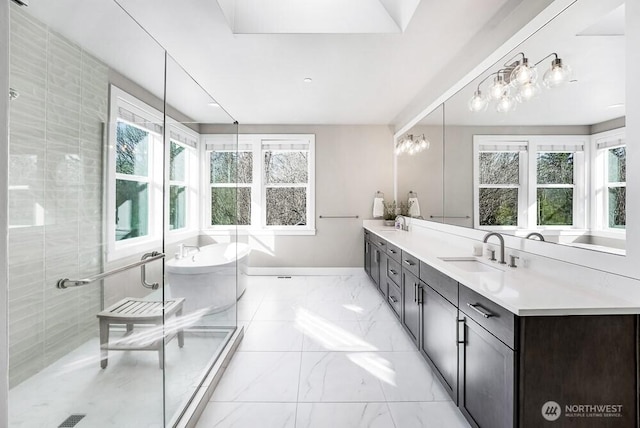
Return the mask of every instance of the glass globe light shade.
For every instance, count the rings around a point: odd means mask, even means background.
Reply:
[[[512,111],[515,110],[516,106],[516,100],[513,98],[507,95],[506,95],[502,97],[501,98],[496,105],[496,111],[500,113],[507,113]]]
[[[420,149],[423,150],[429,149],[430,145],[430,143],[423,135],[421,140],[420,143]]]
[[[513,69],[510,75],[510,82],[512,86],[517,87],[525,84],[531,82],[536,83],[538,75],[537,70],[534,65],[534,67],[529,66],[527,58],[524,58],[521,64],[520,64]]]
[[[567,65],[562,63],[561,58],[557,58],[552,61],[551,66],[545,73],[543,77],[543,83],[545,87],[550,88],[559,87],[563,85],[569,81],[572,76],[572,72],[571,68]]]
[[[402,146],[402,141],[398,141],[395,145],[394,153],[397,155],[399,155],[403,153]]]
[[[504,77],[499,74],[494,78],[494,81],[492,85],[489,89],[489,94],[491,98],[495,100],[499,100],[504,94],[509,95],[510,88],[508,84],[504,81]]]
[[[516,96],[517,101],[521,103],[528,101],[534,98],[539,94],[540,90],[540,86],[536,83],[529,82],[519,87],[518,92]]]
[[[468,102],[468,107],[471,112],[478,112],[486,110],[489,104],[489,100],[483,96],[480,90],[477,90],[472,97]]]

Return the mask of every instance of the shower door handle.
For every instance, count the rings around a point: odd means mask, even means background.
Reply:
[[[142,265],[141,266],[141,282],[144,287],[149,289],[156,290],[159,288],[159,283],[156,282],[152,283],[148,283],[146,280],[146,265],[144,264]],[[145,261],[146,259],[160,255],[161,253],[154,251],[155,252],[146,253],[142,256],[141,261]]]

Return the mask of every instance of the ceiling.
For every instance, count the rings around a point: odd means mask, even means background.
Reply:
[[[481,48],[489,53],[511,35],[499,31],[500,27],[519,26],[529,21],[539,11],[523,0],[490,0],[406,1],[417,6],[411,17],[408,8],[393,9],[394,0],[376,0],[376,4],[383,4],[397,27],[405,31],[387,34],[234,34],[227,17],[220,6],[226,0],[118,0],[119,4],[146,29],[156,42],[141,30],[124,21],[122,11],[117,11],[116,3],[103,0],[31,0],[28,11],[66,36],[77,42],[118,71],[156,95],[162,94],[162,75],[158,73],[160,43],[223,108],[214,113],[201,96],[189,95],[200,90],[186,73],[168,75],[168,88],[172,105],[199,122],[229,121],[218,117],[226,112],[242,124],[394,124],[398,114],[416,100],[417,95],[437,97],[448,88],[431,84],[436,76],[467,72],[475,63],[466,64],[467,69],[449,71],[447,67]],[[540,8],[552,0],[538,2]],[[181,91],[183,84],[190,88]]]

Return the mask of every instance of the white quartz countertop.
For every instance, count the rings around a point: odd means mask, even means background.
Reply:
[[[472,247],[465,249],[453,245],[442,237],[433,237],[420,233],[400,231],[367,221],[363,226],[368,230],[480,294],[519,316],[585,315],[624,314],[640,314],[640,287],[632,287],[632,292],[622,293],[611,284],[605,284],[610,280],[605,273],[595,277],[592,283],[571,284],[554,279],[552,271],[547,274],[535,273],[526,267],[510,268],[480,257],[475,260],[498,270],[489,272],[468,272],[441,258],[451,257],[470,257],[472,252]]]

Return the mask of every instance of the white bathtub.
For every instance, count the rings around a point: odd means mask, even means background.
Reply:
[[[250,249],[247,244],[239,243],[229,243],[225,244],[213,244],[201,247],[199,252],[192,249],[187,256],[179,259],[175,258],[166,261],[165,266],[167,279],[172,297],[185,297],[184,309],[187,313],[202,309],[206,309],[208,313],[214,313],[226,310],[234,304],[244,292],[246,287],[246,274]]]

